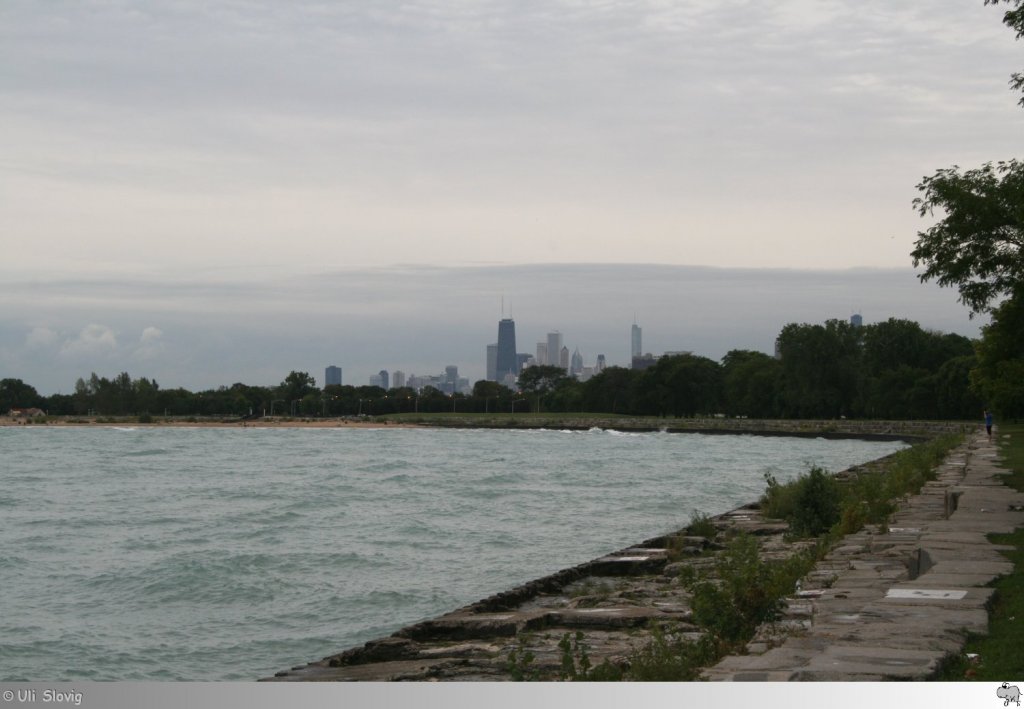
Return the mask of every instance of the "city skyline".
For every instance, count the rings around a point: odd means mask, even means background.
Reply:
[[[591,362],[603,353],[609,366],[630,364],[630,323],[642,321],[645,352],[688,351],[717,360],[731,349],[754,349],[771,355],[777,333],[789,322],[820,322],[861,312],[866,324],[895,317],[917,321],[927,328],[977,337],[986,317],[970,318],[953,291],[918,282],[912,269],[852,269],[837,271],[766,269],[720,269],[656,265],[552,264],[444,269],[410,268],[236,284],[213,299],[201,285],[178,281],[0,281],[4,318],[0,325],[0,377],[21,378],[44,393],[71,392],[76,378],[125,372],[155,379],[164,387],[207,388],[240,382],[274,386],[290,371],[308,371],[320,382],[327,364],[342,366],[346,382],[364,383],[383,368],[418,374],[436,374],[452,363],[472,382],[486,377],[484,346],[494,342],[502,292],[515,298],[518,349],[529,351],[555,327]]]

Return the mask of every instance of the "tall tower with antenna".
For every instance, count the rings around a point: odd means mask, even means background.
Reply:
[[[502,383],[509,375],[518,376],[519,372],[519,365],[516,353],[515,328],[514,320],[510,317],[506,319],[505,314],[504,294],[501,298],[501,317],[499,321],[495,373],[495,380]]]

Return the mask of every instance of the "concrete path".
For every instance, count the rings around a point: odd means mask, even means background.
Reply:
[[[846,537],[817,567],[810,577],[821,581],[822,589],[806,588],[791,600],[788,627],[797,631],[779,640],[768,627],[748,647],[748,655],[728,657],[704,673],[707,679],[722,681],[786,681],[917,680],[929,678],[947,654],[960,652],[968,632],[988,632],[987,604],[993,591],[985,584],[1012,570],[1012,565],[987,538],[987,534],[1009,532],[1024,524],[1024,495],[1001,484],[995,444],[982,432],[970,437],[967,444],[952,453],[940,468],[937,480],[927,484],[920,494],[904,500],[888,532],[866,531]]]

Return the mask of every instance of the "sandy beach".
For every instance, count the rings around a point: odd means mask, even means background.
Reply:
[[[0,419],[0,426],[66,427],[89,426],[107,427],[116,426],[146,427],[215,428],[241,428],[245,427],[274,428],[422,428],[421,424],[399,423],[383,421],[365,421],[345,419],[289,419],[267,418],[242,421],[220,420],[188,420],[182,419],[153,421],[149,423],[140,423],[132,418],[127,418],[123,420],[74,417],[55,417],[46,419],[45,422],[30,422],[26,419],[6,416]]]

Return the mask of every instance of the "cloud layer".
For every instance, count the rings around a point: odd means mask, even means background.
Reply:
[[[994,9],[959,0],[904,5],[876,0],[750,2],[457,2],[445,0],[365,3],[251,0],[141,4],[124,0],[51,3],[7,0],[0,9],[0,127],[7,140],[0,166],[0,199],[7,266],[26,272],[127,274],[168,270],[185,277],[199,270],[307,272],[311,263],[334,269],[395,264],[549,263],[586,261],[820,268],[904,265],[919,222],[910,208],[916,182],[937,168],[1003,157],[1019,138],[1022,117],[1005,85],[1020,56]]]

